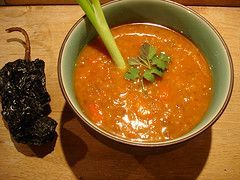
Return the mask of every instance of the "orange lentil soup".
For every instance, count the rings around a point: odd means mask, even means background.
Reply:
[[[95,39],[83,49],[76,64],[74,76],[74,86],[77,98],[80,105],[84,112],[94,124],[107,131],[120,137],[135,141],[164,141],[176,138],[190,131],[193,127],[197,125],[206,111],[212,95],[212,81],[211,72],[209,67],[203,56],[195,45],[181,34],[169,29],[151,24],[128,24],[111,29],[117,44],[123,56],[126,60],[130,57],[135,57],[139,55],[140,46],[146,42],[156,47],[158,53],[163,52],[167,53],[171,58],[168,69],[164,74],[162,78],[158,78],[154,83],[145,82],[146,94],[142,90],[140,82],[134,82],[124,79],[124,75],[126,71],[119,69],[115,66],[99,38]]]

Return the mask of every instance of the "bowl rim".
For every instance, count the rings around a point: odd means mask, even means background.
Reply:
[[[180,137],[175,140],[171,141],[162,141],[164,142],[158,141],[154,142],[134,141],[128,140],[117,136],[97,126],[90,122],[90,120],[84,118],[81,113],[80,114],[71,101],[67,94],[67,92],[64,86],[63,79],[63,75],[61,70],[61,66],[63,57],[63,53],[67,42],[69,38],[74,30],[86,17],[86,15],[82,16],[70,29],[65,37],[60,49],[58,60],[57,70],[58,76],[58,80],[60,87],[65,99],[72,109],[78,116],[84,122],[93,129],[102,135],[111,139],[112,140],[125,144],[133,146],[142,147],[159,147],[168,146],[181,143],[191,139],[195,137],[203,132],[214,124],[219,118],[223,113],[227,106],[230,100],[232,94],[234,83],[234,72],[233,63],[230,52],[223,38],[214,26],[205,18],[197,12],[181,4],[168,0],[162,0],[162,1],[171,5],[177,6],[191,13],[199,18],[206,23],[209,28],[213,30],[223,45],[226,52],[229,66],[230,70],[230,81],[227,95],[221,108],[214,117],[204,127],[197,131],[192,133],[187,136],[182,138]],[[109,2],[102,5],[103,8],[109,5],[123,1],[130,1],[128,0],[114,0]],[[148,0],[148,2],[162,2],[157,0]],[[136,0],[141,1],[143,0]]]

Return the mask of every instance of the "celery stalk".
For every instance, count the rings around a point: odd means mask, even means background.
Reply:
[[[101,38],[107,49],[112,59],[119,68],[124,69],[126,66],[125,62],[120,52],[112,35],[108,25],[106,21],[105,17],[100,4],[99,0],[76,0],[84,11]]]

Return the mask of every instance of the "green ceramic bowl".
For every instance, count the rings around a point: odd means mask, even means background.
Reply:
[[[233,64],[227,47],[224,41],[220,35],[212,25],[208,21],[198,14],[185,6],[170,1],[152,0],[124,0],[120,1],[115,1],[108,4],[104,5],[103,9],[110,27],[128,23],[139,22],[145,22],[159,24],[180,32],[193,41],[203,53],[212,69],[213,77],[214,81],[213,85],[214,93],[208,110],[198,125],[188,133],[176,139],[163,142],[134,142],[114,135],[101,129],[90,121],[83,113],[76,99],[73,86],[73,72],[77,58],[82,49],[96,34],[96,32],[86,17],[81,18],[71,29],[67,35],[60,50],[58,65],[58,69],[59,81],[65,98],[77,115],[88,125],[93,129],[105,136],[119,142],[137,146],[153,147],[156,146],[164,146],[179,143],[194,137],[208,128],[218,119],[225,109],[230,98],[233,86]]]

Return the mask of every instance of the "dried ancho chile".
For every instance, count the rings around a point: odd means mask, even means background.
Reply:
[[[8,62],[0,71],[0,93],[2,105],[2,115],[6,122],[8,126],[10,132],[14,140],[19,143],[24,143],[34,145],[42,145],[48,142],[53,140],[56,134],[55,130],[57,123],[52,119],[48,115],[50,114],[51,110],[49,103],[50,101],[50,97],[46,89],[46,81],[45,77],[44,68],[45,64],[43,60],[37,59],[33,61],[30,60],[30,43],[29,38],[25,30],[21,28],[17,27],[13,27],[6,30],[8,32],[18,31],[22,33],[25,37],[25,58],[16,60],[12,62]]]

